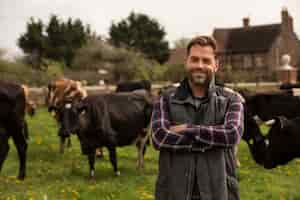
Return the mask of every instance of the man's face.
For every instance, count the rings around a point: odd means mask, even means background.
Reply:
[[[204,87],[208,85],[210,82],[212,78],[214,73],[217,71],[218,67],[213,48],[210,46],[205,46],[195,45],[191,47],[190,52],[186,60],[186,64],[185,67],[190,81],[193,85],[198,86]]]

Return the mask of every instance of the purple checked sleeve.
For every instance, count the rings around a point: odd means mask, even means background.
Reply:
[[[192,142],[201,143],[210,146],[227,147],[231,147],[239,143],[243,131],[244,125],[244,120],[243,105],[238,97],[231,98],[228,107],[225,117],[223,125],[214,125],[210,126],[206,125],[199,125],[189,124],[187,129],[179,133],[171,132],[169,129],[171,125],[170,119],[167,107],[167,101],[161,96],[160,99],[156,101],[152,115],[152,139],[155,149],[188,149],[192,148]]]

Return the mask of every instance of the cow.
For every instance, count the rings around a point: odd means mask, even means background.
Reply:
[[[274,92],[272,93],[260,93],[252,95],[246,96],[245,97],[246,101],[246,105],[248,112],[249,115],[254,116],[258,116],[261,120],[266,121],[270,120],[275,116],[284,116],[288,118],[294,118],[298,116],[300,116],[300,97],[296,96],[292,96],[292,95],[281,92]]]
[[[256,163],[260,165],[264,165],[264,152],[266,148],[265,138],[266,137],[262,135],[259,127],[257,123],[256,122],[255,118],[254,118],[245,112],[244,117],[244,132],[242,136],[242,139],[247,143],[251,154]]]
[[[288,119],[282,116],[278,116],[274,117],[273,123],[267,135],[265,136],[261,133],[259,128],[254,119],[249,115],[245,124],[245,132],[243,138],[247,143],[251,152],[252,156],[256,162],[264,167],[264,168],[269,169],[275,168],[279,165],[284,165],[295,158],[300,157],[300,148],[299,150],[300,142],[300,116],[292,119]]]
[[[63,124],[61,123],[62,117],[60,111],[62,106],[67,102],[72,102],[77,101],[87,96],[87,93],[83,88],[80,82],[69,79],[63,78],[52,82],[48,84],[48,92],[46,96],[45,103],[48,107],[48,111],[51,112],[54,117],[59,125],[61,126]],[[66,138],[68,142],[68,147],[72,146],[71,145],[71,139],[69,136],[65,137],[61,132],[62,127],[60,127],[58,134],[60,137],[60,153],[64,154],[64,149]]]
[[[160,88],[158,92],[158,96],[162,96],[160,95],[167,93],[165,94],[170,93],[176,90],[180,83],[174,83],[172,84],[166,85]]]
[[[147,80],[143,80],[139,81],[130,81],[124,82],[117,84],[115,92],[117,93],[124,92],[131,92],[140,90],[144,90],[148,92],[151,97],[152,97],[151,88],[151,82]],[[137,141],[136,145],[140,147],[137,148],[141,148],[143,149],[143,153],[144,155],[146,150],[145,145],[148,144],[149,144],[149,139],[150,131],[148,135],[148,130],[146,129],[144,129],[142,133],[139,135],[142,135],[143,137],[142,138],[138,138]],[[146,136],[148,137],[144,137],[144,136]]]
[[[79,102],[65,104],[62,111],[63,115],[63,134],[75,133],[78,136],[81,146],[82,153],[87,155],[88,157],[90,168],[90,177],[94,179],[94,174],[95,170],[94,166],[95,158],[95,151],[97,147],[106,147],[109,152],[110,161],[113,167],[114,173],[117,175],[121,174],[118,170],[116,152],[116,148],[134,143],[136,139],[146,137],[146,135],[140,135],[146,127],[148,127],[150,121],[152,110],[152,101],[147,91],[139,91],[127,93],[116,93],[92,95],[88,96]],[[144,162],[143,157],[143,149],[138,146],[138,166],[140,170],[143,166]]]
[[[31,100],[30,99],[29,94],[29,90],[28,86],[23,84],[24,85],[21,85],[22,88],[24,92],[25,98],[25,111],[28,115],[32,117],[33,116],[34,116],[36,111],[36,107],[37,107],[35,102]],[[29,139],[28,126],[26,121],[24,121],[24,128],[23,132],[25,137],[27,140]]]
[[[122,82],[117,84],[115,92],[129,92],[131,91],[143,89],[149,92],[150,94],[151,90],[151,82],[147,80],[142,80],[140,81],[132,81]]]
[[[10,137],[12,138],[16,147],[18,153],[19,161],[19,168],[18,179],[23,180],[26,174],[26,157],[27,147],[28,129],[27,124],[25,119],[25,115],[26,111],[30,114],[34,114],[34,107],[31,107],[31,102],[29,106],[29,103],[27,86],[3,81],[0,81],[0,104],[1,108],[0,115],[0,172],[9,151],[9,145],[8,141]]]
[[[30,116],[34,116],[36,111],[37,106],[35,102],[31,100],[30,99],[29,92],[30,94],[29,87],[26,85],[22,84],[21,86],[23,89],[25,97],[25,107],[26,113]]]

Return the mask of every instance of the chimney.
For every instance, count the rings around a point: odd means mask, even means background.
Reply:
[[[243,17],[243,27],[245,28],[249,28],[250,24],[250,18],[249,17],[245,17],[244,19]]]
[[[293,19],[289,14],[287,8],[284,7],[281,12],[281,19],[283,28],[285,32],[293,32]]]
[[[290,15],[289,18],[289,22],[290,26],[288,27],[290,27],[290,31],[293,32],[294,32],[293,25],[293,19]]]

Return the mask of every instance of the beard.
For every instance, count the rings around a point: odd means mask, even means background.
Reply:
[[[190,80],[193,85],[203,87],[208,87],[212,79],[213,73],[209,71],[200,71],[196,70],[198,71],[192,71],[188,73],[189,80]]]

